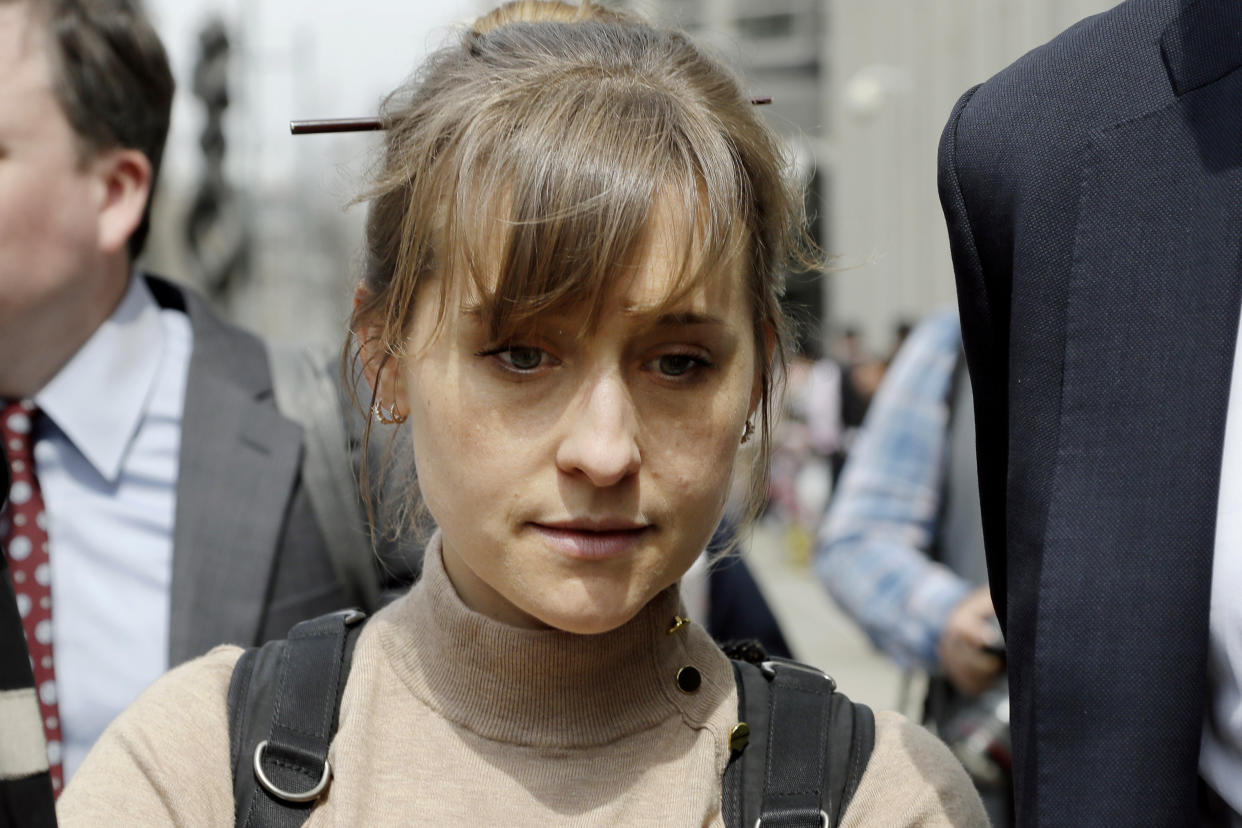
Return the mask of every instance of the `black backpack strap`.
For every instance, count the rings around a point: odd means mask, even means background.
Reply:
[[[733,661],[739,697],[739,718],[749,726],[749,740],[734,752],[723,779],[722,812],[726,825],[747,828],[820,828],[837,825],[854,793],[874,747],[874,718],[870,709],[838,693],[831,678],[815,668],[782,659],[773,659],[757,665],[744,661]]]
[[[874,748],[875,738],[874,712],[865,704],[852,701],[842,693],[836,692],[830,702],[832,708],[829,744],[848,744],[850,749],[830,752],[827,770],[832,797],[828,811],[833,826],[838,824],[857,789]]]
[[[239,828],[283,828],[302,825],[332,777],[327,754],[338,723],[338,711],[349,670],[353,646],[365,615],[357,610],[348,610],[301,622],[292,629],[287,639],[248,649],[235,666],[228,693],[230,752],[235,801],[235,825]]]
[[[759,818],[766,766],[770,690],[767,679],[756,664],[745,660],[733,659],[732,663],[738,695],[738,721],[747,725],[745,740],[731,739],[732,754],[724,773],[722,787],[722,815],[727,828],[751,828]],[[735,735],[740,725],[733,730]]]

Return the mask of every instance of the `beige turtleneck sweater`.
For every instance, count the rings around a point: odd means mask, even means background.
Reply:
[[[729,755],[728,736],[737,719],[737,699],[730,665],[702,628],[691,624],[669,635],[669,623],[680,610],[676,589],[665,590],[624,627],[595,637],[513,628],[464,607],[444,573],[437,542],[428,547],[423,577],[410,593],[369,620],[358,640],[329,760],[335,772],[327,793],[310,815],[308,826],[460,825],[531,826],[720,826],[721,776]],[[228,826],[234,821],[225,694],[240,649],[222,646],[161,678],[107,729],[57,804],[60,825],[139,825]],[[941,743],[897,714],[879,713],[876,725],[876,748],[842,826],[987,825],[983,810],[965,774]],[[703,684],[691,695],[677,690],[675,675],[686,664],[699,668]]]

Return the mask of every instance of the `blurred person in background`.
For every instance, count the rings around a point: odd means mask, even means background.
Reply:
[[[1008,701],[999,631],[988,590],[976,467],[973,402],[961,347],[960,326],[955,308],[928,317],[908,335],[874,398],[850,454],[817,541],[814,567],[823,585],[845,611],[860,624],[873,643],[903,667],[927,671],[929,679],[924,718],[954,750],[974,779],[995,826],[1013,825],[1009,758]]]
[[[787,369],[786,400],[785,411],[775,429],[771,464],[770,501],[766,516],[783,533],[786,548],[794,565],[805,566],[809,559],[811,543],[819,521],[832,493],[836,469],[843,460],[847,436],[842,417],[842,397],[845,378],[840,365],[831,358],[814,359],[815,348],[812,342],[799,342],[799,352],[791,359]]]
[[[980,487],[992,595],[1005,630],[1013,711],[1014,778],[1019,823],[1032,826],[1242,825],[1242,400],[1242,360],[1237,357],[1242,275],[1242,5],[1236,0],[1131,0],[1086,19],[962,96],[952,112],[939,148],[940,195],[949,228],[965,345],[976,401]]]
[[[738,553],[739,545],[745,542],[739,536],[739,524],[746,523],[740,516],[741,504],[731,503],[703,553],[683,576],[680,586],[682,599],[690,619],[702,624],[715,641],[727,650],[756,641],[768,656],[792,658],[792,653],[780,623],[744,555]]]
[[[903,319],[899,321],[894,325],[893,336],[893,341],[888,353],[884,360],[884,365],[886,370],[891,364],[893,360],[901,349],[909,335],[912,331],[914,326],[912,322]]]
[[[284,634],[294,622],[377,593],[380,579],[363,526],[354,526],[365,588],[347,582],[312,512],[299,465],[305,449],[301,425],[276,410],[267,350],[260,340],[217,319],[197,294],[133,269],[147,233],[150,202],[163,151],[174,87],[163,47],[137,3],[125,0],[0,0],[0,432],[10,484],[0,522],[4,572],[0,578],[0,823],[51,824],[51,801],[111,719],[166,669],[224,641],[248,644]]]
[[[841,414],[843,426],[848,432],[861,425],[871,398],[878,384],[876,361],[868,354],[861,332],[851,325],[843,330],[836,344],[834,356],[842,373],[841,396]],[[845,443],[847,450],[849,439],[848,434]]]

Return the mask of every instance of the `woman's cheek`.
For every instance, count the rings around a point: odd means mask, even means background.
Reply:
[[[727,426],[695,427],[691,433],[683,433],[682,438],[659,454],[659,462],[649,464],[652,474],[663,480],[665,488],[681,500],[688,502],[693,501],[696,506],[715,506],[729,492],[736,458],[736,443],[726,437]]]

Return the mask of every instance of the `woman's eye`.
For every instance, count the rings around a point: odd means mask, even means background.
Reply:
[[[660,356],[655,361],[655,369],[662,375],[668,377],[683,377],[708,364],[706,360],[689,354],[672,353]]]
[[[496,352],[497,356],[510,367],[519,371],[532,371],[538,368],[543,364],[546,354],[542,349],[526,346],[514,346]]]
[[[503,345],[479,351],[475,356],[498,362],[500,368],[512,375],[538,375],[560,364],[559,360],[546,350],[540,347],[523,345]]]

